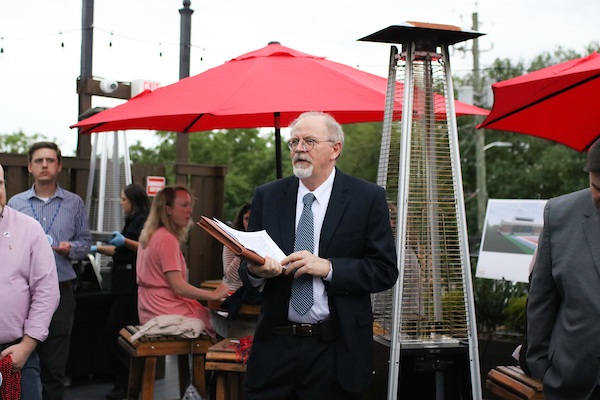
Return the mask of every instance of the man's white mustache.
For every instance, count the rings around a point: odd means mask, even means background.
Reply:
[[[300,161],[305,161],[311,163],[312,163],[312,159],[311,159],[307,157],[306,158],[302,156],[296,154],[295,156],[294,154],[293,161],[294,163]]]

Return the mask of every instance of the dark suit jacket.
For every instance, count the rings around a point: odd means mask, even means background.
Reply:
[[[396,282],[398,275],[395,245],[389,219],[389,213],[384,191],[381,187],[350,176],[337,170],[320,237],[319,257],[330,259],[333,266],[332,282],[325,282],[331,314],[339,322],[340,332],[335,342],[337,376],[342,387],[349,392],[359,392],[365,390],[372,374],[372,327],[373,319],[370,294],[388,289]],[[263,298],[262,307],[249,361],[247,381],[249,385],[258,386],[267,381],[273,370],[272,360],[284,350],[285,337],[271,333],[272,328],[287,321],[288,306],[291,290],[291,279],[284,275],[267,280],[262,292]],[[255,191],[249,225],[249,231],[265,229],[286,254],[292,254],[294,245],[296,200],[299,182],[297,178],[292,176],[261,186]],[[245,284],[249,284],[246,266],[243,262],[239,272]]]
[[[532,274],[527,310],[527,321],[528,342],[527,361],[533,376],[544,380],[544,391],[547,399],[587,399],[595,387],[600,376],[600,216],[592,201],[590,189],[580,191],[549,200],[544,211],[544,227],[539,241],[536,261]]]

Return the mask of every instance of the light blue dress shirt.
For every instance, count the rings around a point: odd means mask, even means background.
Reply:
[[[59,282],[72,280],[77,277],[71,261],[84,259],[87,255],[92,241],[84,203],[79,196],[63,189],[58,184],[54,195],[46,201],[37,197],[33,186],[28,190],[12,197],[8,202],[8,206],[30,216],[38,221],[49,239],[53,247],[57,247],[61,241],[68,241],[71,245],[71,250],[67,256],[62,256],[54,252]]]

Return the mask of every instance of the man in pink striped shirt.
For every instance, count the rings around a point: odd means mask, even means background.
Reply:
[[[0,303],[0,359],[10,355],[12,359],[12,372],[21,371],[21,400],[42,399],[39,358],[34,350],[39,342],[44,341],[48,335],[48,327],[59,302],[60,295],[54,255],[47,238],[40,224],[34,219],[6,206],[6,194],[4,182],[4,170],[0,165],[0,261]]]

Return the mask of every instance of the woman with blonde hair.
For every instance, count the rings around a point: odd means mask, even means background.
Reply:
[[[137,261],[138,307],[140,323],[144,324],[154,317],[161,315],[180,315],[191,318],[199,318],[204,322],[207,333],[214,336],[208,310],[197,301],[200,300],[216,300],[227,297],[229,289],[226,284],[222,284],[214,291],[202,290],[186,282],[186,263],[179,246],[184,242],[191,225],[192,197],[188,188],[180,185],[166,187],[157,194],[152,205],[148,219],[140,236]]]

